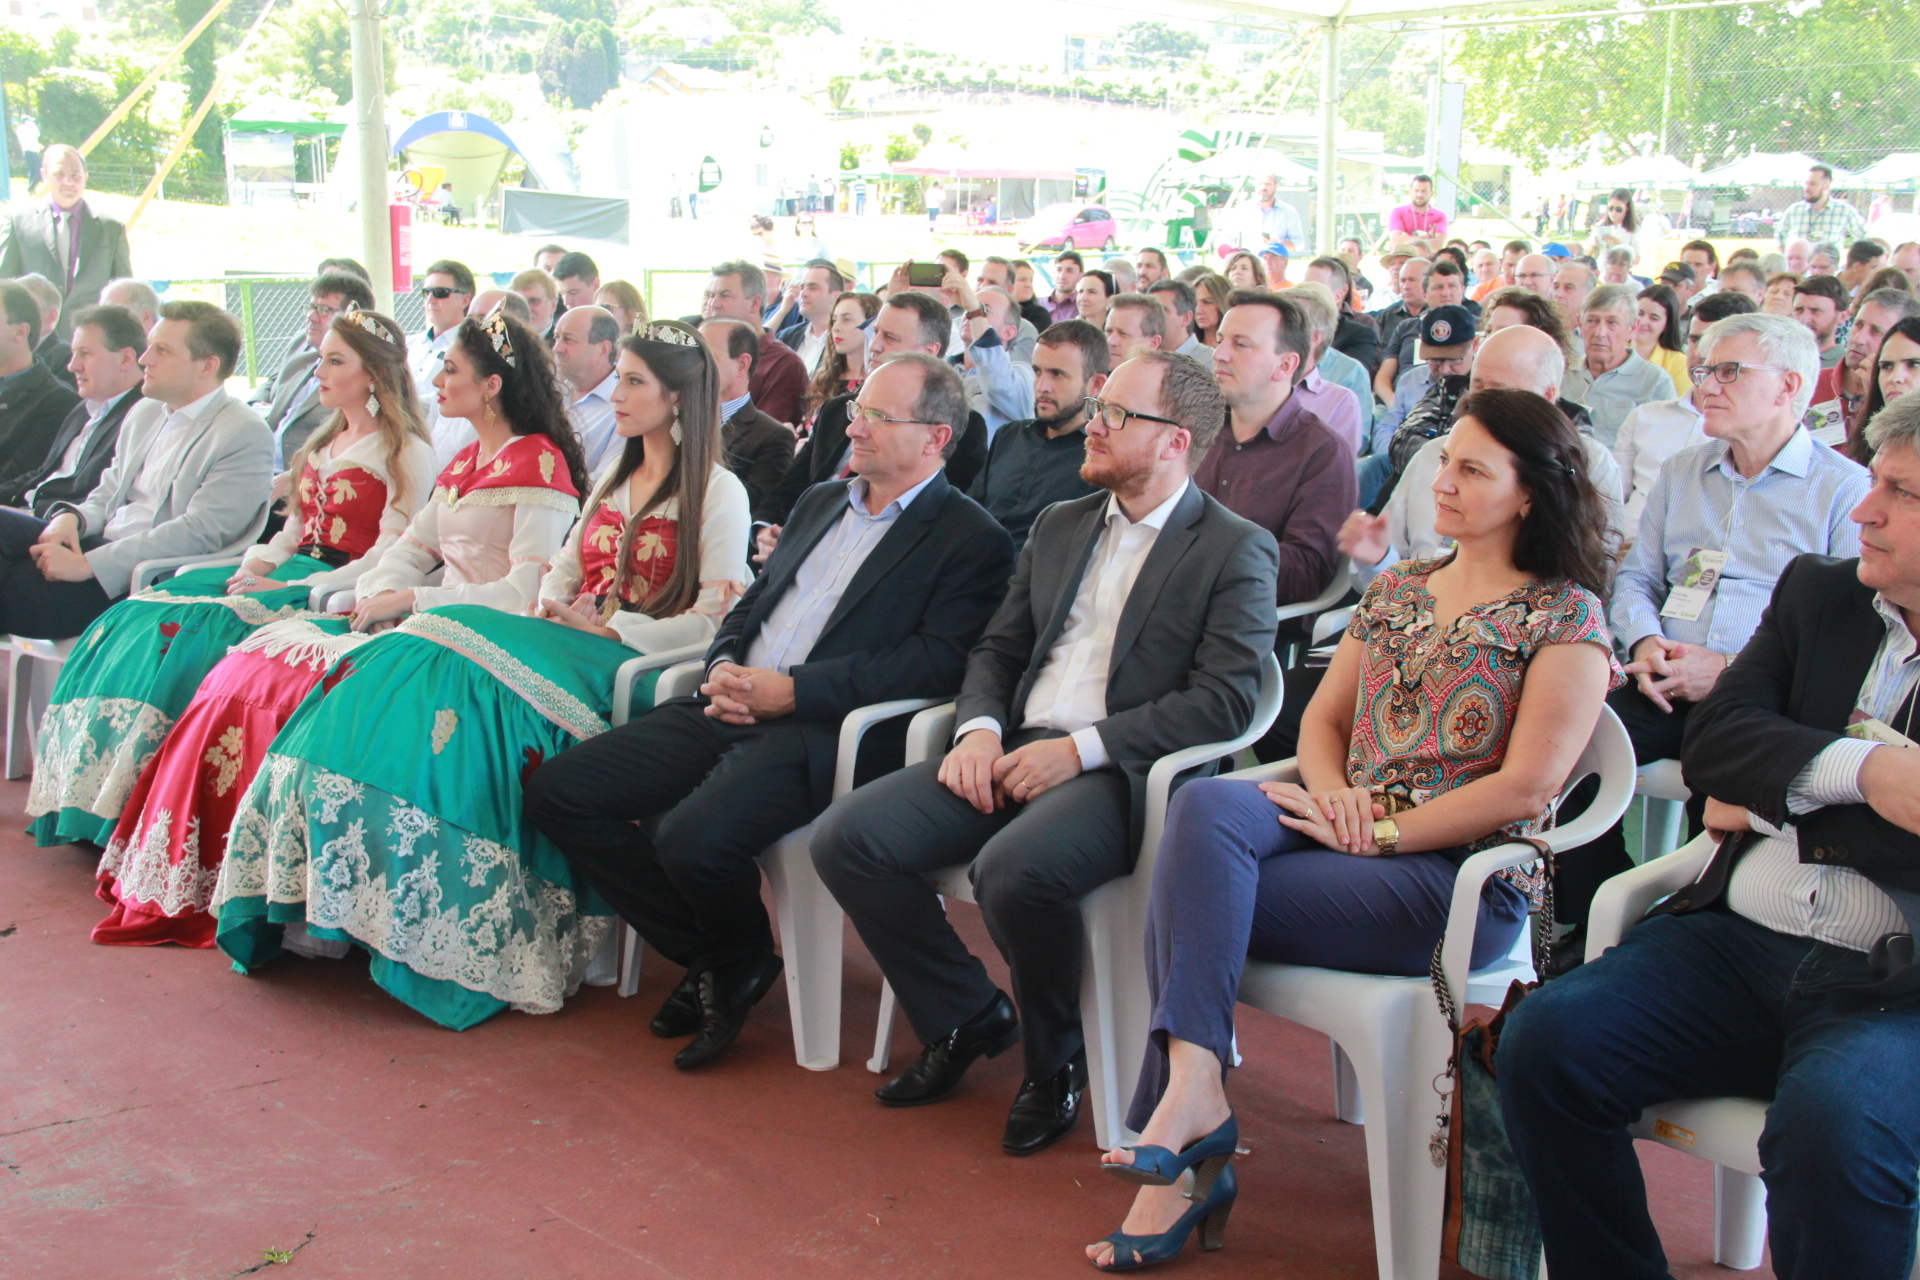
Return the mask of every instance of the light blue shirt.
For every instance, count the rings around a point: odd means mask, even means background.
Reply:
[[[750,400],[752,396],[748,393],[731,400],[723,401],[720,407],[720,419],[723,424],[730,421]]]
[[[1035,412],[1034,374],[1031,364],[1013,360],[996,331],[989,329],[966,351],[974,366],[962,375],[972,410],[980,413],[987,427],[989,445],[1000,428],[1009,422],[1033,417]]]
[[[1653,633],[1727,654],[1737,654],[1755,630],[1781,573],[1794,556],[1811,552],[1845,559],[1859,554],[1858,528],[1847,516],[1870,488],[1867,470],[1817,441],[1801,426],[1759,475],[1748,481],[1734,467],[1728,442],[1714,439],[1678,452],[1665,462],[1650,494],[1634,544],[1620,572],[1610,613],[1615,635],[1628,650]],[[1700,618],[1692,621],[1659,616],[1671,589],[1683,581],[1691,555],[1698,549],[1725,551],[1729,558]]]
[[[617,436],[614,409],[609,398],[615,382],[615,375],[610,371],[602,382],[569,405],[568,413],[582,446],[589,475],[594,475],[619,452],[624,442]]]
[[[1630,349],[1627,358],[1622,364],[1596,378],[1590,375],[1583,357],[1569,371],[1560,390],[1563,397],[1586,406],[1594,427],[1593,436],[1611,450],[1628,413],[1639,405],[1673,398],[1674,383],[1663,369]]]
[[[1362,448],[1367,447],[1368,431],[1375,419],[1375,401],[1371,382],[1362,363],[1338,350],[1330,347],[1323,353],[1316,370],[1323,379],[1352,391],[1360,407],[1362,427]]]
[[[1394,434],[1412,408],[1425,394],[1431,384],[1431,368],[1422,362],[1399,374],[1396,381],[1394,398],[1388,408],[1374,421],[1369,452],[1377,454],[1386,452]]]
[[[748,650],[744,665],[787,673],[806,660],[855,574],[901,514],[932,481],[932,475],[891,502],[877,514],[869,514],[866,504],[868,482],[858,475],[847,482],[848,507],[834,527],[824,535],[797,570],[793,583],[774,607]]]

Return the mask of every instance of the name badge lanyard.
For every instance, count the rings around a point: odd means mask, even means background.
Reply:
[[[1689,622],[1697,621],[1703,616],[1729,561],[1729,553],[1725,549],[1695,548],[1687,559],[1681,583],[1671,588],[1669,596],[1660,616]],[[1717,534],[1721,548],[1730,546],[1735,517],[1742,498],[1753,482],[1744,480],[1735,481],[1733,496]]]

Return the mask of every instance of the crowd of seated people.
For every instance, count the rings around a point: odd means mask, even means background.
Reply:
[[[359,264],[330,259],[312,281],[307,325],[248,404],[226,393],[243,345],[236,318],[204,301],[74,309],[52,377],[47,309],[30,282],[0,281],[0,390],[25,407],[0,422],[0,631],[73,642],[42,717],[28,809],[36,842],[98,846],[99,943],[218,948],[239,971],[366,950],[381,988],[444,1027],[563,1006],[620,919],[684,973],[649,1024],[685,1071],[723,1061],[783,967],[755,856],[811,821],[813,864],[896,992],[920,1051],[875,1099],[908,1108],[955,1095],[974,1061],[1019,1047],[1024,1068],[1000,1137],[1008,1155],[1040,1152],[1077,1129],[1090,1074],[1079,1006],[1086,895],[1134,867],[1155,760],[1249,732],[1270,654],[1294,656],[1262,759],[1296,758],[1298,784],[1214,779],[1224,760],[1175,778],[1142,944],[1153,1014],[1124,1144],[1101,1165],[1141,1190],[1118,1232],[1087,1250],[1094,1266],[1132,1270],[1220,1240],[1239,1188],[1229,1089],[1236,987],[1247,958],[1407,976],[1425,972],[1467,855],[1543,829],[1606,704],[1642,761],[1684,761],[1691,826],[1723,840],[1710,872],[1613,952],[1582,965],[1588,911],[1602,881],[1631,867],[1622,829],[1484,889],[1474,963],[1508,953],[1554,879],[1554,971],[1500,1049],[1507,1120],[1557,1277],[1665,1275],[1624,1126],[1666,1097],[1740,1092],[1778,1099],[1763,1147],[1781,1276],[1893,1276],[1911,1260],[1920,1119],[1906,1098],[1919,782],[1911,740],[1920,594],[1920,303],[1901,272],[1796,278],[1794,315],[1766,314],[1759,268],[1698,242],[1646,286],[1632,261],[1413,239],[1395,245],[1373,313],[1360,310],[1358,243],[1286,280],[1284,253],[1235,252],[1220,271],[1143,251],[1134,288],[1060,254],[1050,296],[1031,262],[943,253],[937,287],[904,267],[871,294],[831,259],[809,260],[785,291],[743,259],[715,266],[696,317],[650,321],[639,293],[558,246],[500,291],[449,259],[423,274],[424,332],[380,314]],[[870,733],[851,792],[834,797],[840,721],[857,707],[902,698],[954,699],[954,731],[937,758],[901,769],[902,720]],[[923,875],[960,863],[964,863],[1011,988],[999,990]],[[1273,611],[1350,587],[1350,618],[1321,661]],[[662,663],[702,653],[697,695],[656,698]],[[140,561],[237,558],[136,583]]]

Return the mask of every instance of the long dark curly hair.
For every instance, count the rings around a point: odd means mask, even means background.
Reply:
[[[561,450],[577,493],[587,494],[591,481],[581,445],[567,413],[548,348],[529,327],[503,311],[496,318],[505,325],[513,362],[509,363],[497,349],[485,327],[490,321],[468,317],[460,326],[455,339],[481,378],[495,375],[502,379],[497,409],[515,435],[544,434]]]
[[[1469,393],[1459,404],[1456,421],[1471,417],[1514,457],[1518,481],[1534,499],[1515,537],[1512,555],[1515,567],[1540,579],[1569,580],[1589,590],[1604,603],[1610,596],[1615,560],[1606,504],[1591,479],[1580,435],[1565,414],[1552,402],[1533,392],[1518,390],[1483,390]]]

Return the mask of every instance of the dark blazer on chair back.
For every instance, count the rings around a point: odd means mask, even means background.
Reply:
[[[1257,702],[1263,658],[1273,650],[1277,544],[1269,532],[1235,514],[1191,484],[1154,542],[1122,609],[1108,673],[1105,718],[1095,725],[1112,764],[1128,776],[1132,800],[1131,833],[1137,847],[1144,824],[1147,774],[1155,760],[1176,750],[1235,737],[1249,728]],[[955,724],[990,715],[1010,734],[1018,726],[1029,694],[1064,628],[1104,527],[1109,497],[1103,492],[1048,507],[1035,522],[1002,605],[970,655]]]
[[[1794,824],[1802,863],[1851,867],[1884,889],[1920,894],[1920,837],[1884,819],[1866,804],[1832,805],[1795,817],[1787,809],[1787,791],[1794,777],[1846,729],[1886,629],[1872,602],[1875,593],[1857,579],[1856,562],[1807,553],[1791,561],[1778,581],[1769,607],[1744,649],[1688,717],[1682,764],[1690,788],[1748,809],[1774,825]],[[1726,841],[1698,882],[1670,898],[1657,913],[1684,913],[1709,905],[1723,896],[1736,862],[1759,838],[1750,833]],[[1852,990],[1869,997],[1892,998],[1920,995],[1920,965],[1914,965],[1883,982]]]
[[[54,376],[47,367],[36,360],[17,376],[0,385],[0,490],[11,487],[7,482],[38,464],[72,412],[84,412],[84,405],[74,390]]]
[[[969,651],[1004,596],[1013,561],[1010,538],[985,510],[937,473],[890,527],[854,575],[805,661],[791,669],[796,706],[793,716],[806,738],[813,798],[822,809],[831,799],[840,723],[847,713],[861,706],[899,698],[947,696],[960,686]],[[847,482],[819,484],[802,496],[765,568],[723,621],[706,658],[708,667],[723,659],[744,663],[755,639],[810,554],[848,509]],[[881,743],[897,743],[904,738],[905,720],[873,731]]]
[[[11,459],[0,463],[0,506],[20,506],[32,490],[34,513],[43,517],[54,502],[79,503],[93,490],[114,455],[121,424],[130,408],[143,398],[139,385],[124,394],[107,410],[80,456],[74,475],[51,481],[47,480],[59,467],[71,442],[87,429],[87,406],[83,400],[75,404],[59,427],[43,457],[27,469],[14,470]]]

